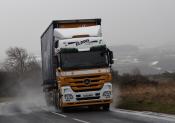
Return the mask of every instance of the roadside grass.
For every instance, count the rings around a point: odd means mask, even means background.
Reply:
[[[145,111],[150,111],[164,113],[175,114],[175,82],[168,82],[164,83],[158,83],[157,85],[145,84],[138,84],[134,86],[132,86],[128,85],[120,88],[119,101],[116,107],[118,108],[134,110]]]

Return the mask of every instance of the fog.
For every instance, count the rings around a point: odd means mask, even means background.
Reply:
[[[8,47],[13,46],[18,46],[23,47],[32,52],[40,56],[40,36],[52,20],[57,19],[68,19],[91,18],[102,18],[103,35],[108,45],[116,45],[131,44],[141,46],[155,46],[174,43],[175,35],[174,36],[175,30],[175,7],[174,9],[175,1],[173,0],[107,0],[109,1],[93,0],[84,1],[80,0],[73,1],[67,0],[36,0],[0,0],[0,13],[1,17],[0,30],[0,54],[1,60],[5,58],[5,51]]]
[[[5,82],[6,84],[6,86],[1,83],[2,88],[3,87],[1,91],[1,96],[4,89],[5,93],[7,100],[3,102],[0,102],[0,115],[14,115],[22,113],[30,113],[34,111],[39,111],[44,110],[42,109],[46,107],[46,104],[43,91],[42,84],[41,70],[40,69],[36,69],[30,72],[23,73],[22,76],[20,76],[16,78],[12,78],[12,76],[9,75]],[[13,74],[15,74],[14,72]],[[11,77],[11,79],[9,78]]]

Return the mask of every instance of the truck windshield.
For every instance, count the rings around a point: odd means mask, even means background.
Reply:
[[[107,53],[106,53],[103,51],[87,51],[89,52],[84,52],[68,53],[61,53],[61,66],[63,70],[67,70],[80,69],[97,68],[103,67],[107,67],[108,65],[108,60]]]

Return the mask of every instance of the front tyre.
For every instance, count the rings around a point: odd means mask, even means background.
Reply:
[[[54,105],[56,109],[59,109],[59,99],[58,92],[59,91],[55,90],[53,95]]]
[[[57,102],[58,108],[59,110],[64,113],[65,111],[66,113],[66,109],[67,108],[63,107],[62,94],[60,93],[58,93],[59,97],[58,95],[58,104]]]
[[[98,105],[91,105],[87,107],[89,108],[88,109],[91,111],[96,111],[100,110],[100,107],[102,106]]]
[[[110,108],[110,104],[104,104],[103,107],[104,112],[105,111],[109,111]]]
[[[48,92],[45,92],[45,99],[47,106],[52,106],[53,105],[53,101],[51,97],[52,97],[52,94]]]

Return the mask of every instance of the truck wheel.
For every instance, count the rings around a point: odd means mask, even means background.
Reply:
[[[54,101],[54,105],[56,109],[59,109],[59,101],[58,92],[56,91],[55,90],[53,95]]]
[[[106,104],[104,105],[103,106],[103,110],[105,111],[109,111],[110,105],[111,104]]]
[[[100,107],[102,106],[98,105],[92,105],[88,106],[89,110],[94,111],[100,110]]]
[[[65,111],[66,113],[66,108],[64,107],[62,107],[62,100],[63,99],[59,98],[59,104],[58,102],[59,108],[59,110],[64,113]]]
[[[62,113],[66,113],[66,111],[67,111],[65,107],[62,107],[61,110]]]
[[[58,104],[59,106],[60,111],[62,107],[62,102],[60,97],[59,98],[59,102]]]
[[[45,99],[47,106],[51,106],[52,104],[50,96],[51,95],[47,92],[45,92]]]

